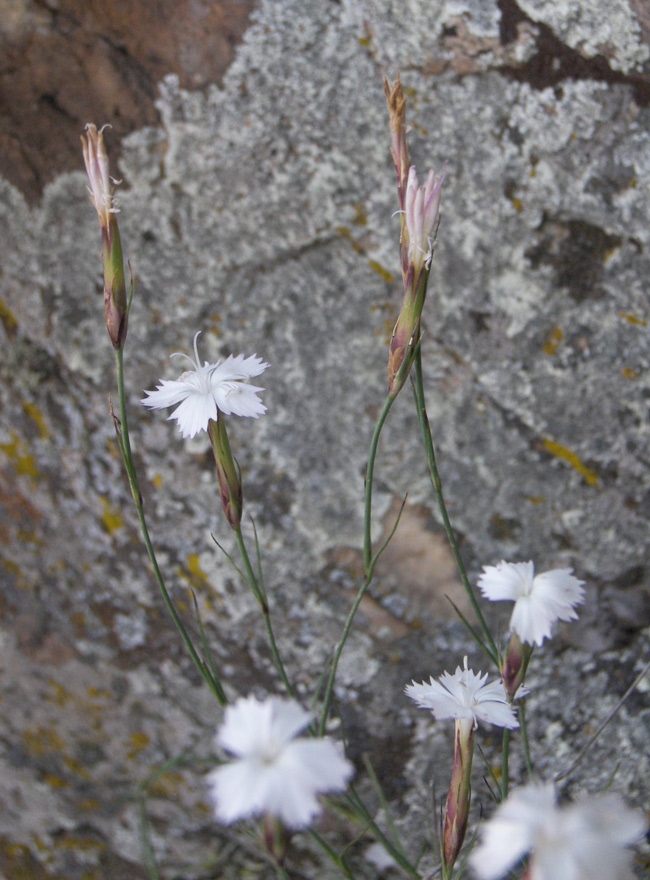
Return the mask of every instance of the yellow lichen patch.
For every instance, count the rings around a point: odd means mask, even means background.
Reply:
[[[77,759],[71,756],[64,756],[63,761],[66,767],[74,774],[85,780],[90,780],[90,774],[84,765]]]
[[[99,840],[86,836],[69,834],[57,839],[54,844],[55,848],[80,852],[90,852],[94,851],[103,852],[106,848],[106,844]]]
[[[127,757],[131,760],[135,758],[144,750],[148,747],[151,741],[149,736],[143,732],[137,732],[130,735],[129,739],[131,746],[130,750],[127,753]]]
[[[204,591],[205,587],[210,585],[208,577],[201,567],[198,554],[190,554],[187,559],[186,568],[180,567],[177,573],[194,588],[198,590]],[[182,604],[178,603],[180,608]]]
[[[627,367],[622,370],[622,374],[624,378],[629,379],[633,379],[637,378],[639,374],[637,370],[633,368]]]
[[[31,729],[26,729],[22,732],[25,745],[28,751],[32,756],[39,757],[44,755],[63,752],[65,748],[64,740],[52,729],[41,726]]]
[[[521,213],[523,209],[523,204],[521,200],[517,197],[515,195],[512,199],[512,203],[514,208],[517,213]]]
[[[354,225],[361,226],[366,226],[368,222],[367,217],[361,205],[355,205],[355,215],[352,221]]]
[[[2,557],[0,557],[0,566],[7,574],[12,575],[15,579],[15,585],[18,589],[31,591],[34,589],[33,585],[28,581],[17,563]]]
[[[182,775],[176,772],[170,772],[162,776],[151,785],[149,789],[150,794],[154,796],[161,797],[172,798],[176,797],[184,782]]]
[[[564,338],[564,334],[560,327],[555,327],[548,336],[543,346],[544,353],[550,356],[555,354],[560,343]]]
[[[113,535],[113,533],[125,526],[120,512],[113,507],[105,496],[101,496],[100,500],[104,509],[100,518],[103,525],[109,535]]]
[[[50,774],[46,774],[43,780],[46,784],[52,788],[56,789],[60,789],[69,787],[69,783],[65,780],[59,777]]]
[[[110,699],[111,695],[109,691],[104,688],[100,688],[93,686],[88,686],[87,691],[88,695],[94,698],[102,698]]]
[[[644,327],[648,326],[647,320],[638,317],[630,313],[620,312],[619,316],[632,325],[640,326]]]
[[[13,464],[17,473],[21,475],[25,475],[29,476],[33,479],[37,479],[39,475],[34,458],[27,450],[27,448],[15,431],[11,431],[12,440],[8,443],[4,444],[0,444],[0,451],[4,452],[7,457]]]
[[[390,271],[386,269],[382,266],[378,262],[374,260],[370,260],[369,263],[371,269],[379,274],[382,279],[387,282],[390,283],[394,281],[394,277]]]
[[[0,320],[4,325],[6,332],[10,335],[17,329],[18,323],[14,315],[4,302],[0,299]]]
[[[362,253],[363,249],[353,238],[350,229],[347,227],[340,226],[336,228],[336,232],[342,237],[346,239],[351,243],[353,250],[357,253]]]
[[[52,692],[46,696],[46,699],[51,702],[60,707],[64,706],[72,697],[69,691],[53,678],[48,679],[48,684]]]
[[[586,483],[590,486],[594,486],[598,485],[599,481],[597,474],[586,467],[575,453],[558,443],[548,438],[543,438],[543,442],[545,450],[554,456],[566,462],[583,476]]]
[[[163,479],[161,474],[155,474],[152,479],[152,483],[156,488],[161,489],[163,485]]]
[[[45,543],[44,539],[39,535],[38,536],[35,532],[22,529],[17,530],[17,536],[20,541],[24,543],[30,543],[39,546],[43,546]]]
[[[23,408],[25,412],[36,425],[38,429],[41,439],[47,439],[50,435],[49,429],[42,414],[34,404],[29,402],[23,402]]]
[[[98,801],[92,798],[82,798],[77,804],[77,808],[81,811],[94,811],[99,809],[100,805]]]
[[[210,331],[214,336],[219,337],[221,332],[220,326],[222,319],[221,315],[219,313],[215,313],[209,317]]]

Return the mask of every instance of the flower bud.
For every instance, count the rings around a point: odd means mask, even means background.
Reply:
[[[209,421],[208,430],[216,463],[222,504],[226,517],[233,530],[237,531],[240,525],[243,505],[242,488],[238,469],[231,452],[223,415],[219,414],[218,419]]]
[[[442,841],[442,854],[446,871],[444,876],[451,876],[452,869],[462,846],[467,828],[471,796],[471,773],[473,754],[473,724],[471,719],[457,719],[455,725],[454,761],[450,786],[445,812]]]
[[[518,635],[514,631],[511,635],[501,669],[502,679],[509,701],[512,701],[523,683],[532,652],[532,645],[522,643]]]
[[[85,164],[90,184],[89,192],[99,217],[102,235],[102,251],[104,270],[104,300],[106,325],[113,346],[117,349],[122,348],[126,339],[128,311],[122,249],[118,226],[115,215],[117,210],[114,205],[112,182],[109,173],[109,165],[103,137],[103,129],[98,132],[94,124],[87,124],[87,140],[81,136]]]

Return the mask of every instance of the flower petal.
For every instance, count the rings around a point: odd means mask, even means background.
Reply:
[[[207,430],[209,420],[217,420],[217,406],[211,394],[207,393],[201,394],[195,392],[184,399],[172,414],[167,418],[176,420],[184,438],[193,438],[199,431]]]
[[[479,588],[485,597],[492,601],[510,600],[515,601],[522,596],[528,595],[533,583],[534,571],[534,566],[531,561],[523,563],[510,563],[502,561],[495,566],[484,566],[483,571],[477,583]]]

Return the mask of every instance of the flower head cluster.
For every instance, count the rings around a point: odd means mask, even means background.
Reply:
[[[442,184],[445,176],[445,165],[440,175],[436,177],[434,170],[430,170],[424,184],[420,186],[415,166],[409,168],[405,199],[405,216],[409,239],[409,258],[413,265],[416,278],[423,265],[428,268],[431,260],[433,245],[432,241],[438,223]]]
[[[422,708],[431,710],[438,720],[453,719],[465,722],[467,726],[476,727],[479,721],[489,723],[506,728],[515,728],[519,726],[513,710],[507,699],[503,683],[496,681],[487,684],[488,675],[477,674],[467,667],[467,657],[463,669],[457,667],[453,676],[446,671],[437,682],[431,677],[429,684],[413,682],[405,688],[406,694]]]
[[[316,794],[343,791],[354,769],[344,757],[340,748],[329,738],[297,738],[297,734],[309,724],[312,717],[293,701],[272,697],[262,702],[252,697],[240,699],[226,708],[224,720],[217,734],[216,743],[235,756],[235,760],[212,771],[207,777],[218,820],[228,823],[255,816],[268,815],[281,821],[285,827],[293,829],[306,827],[321,809]]]
[[[577,619],[576,606],[584,601],[584,583],[573,575],[572,569],[556,569],[535,575],[533,562],[511,563],[503,561],[495,566],[485,566],[477,584],[485,597],[493,601],[509,600],[515,603],[509,627],[524,643],[541,645],[545,638],[550,636],[553,623],[558,620],[567,621]]]
[[[638,840],[645,830],[646,822],[642,816],[626,807],[619,797],[613,794],[600,795],[584,802],[558,807],[552,785],[532,784],[511,794],[484,826],[481,844],[475,848],[471,856],[471,864],[479,880],[498,880],[508,873],[524,855],[531,853],[530,880],[631,880],[628,855],[623,849]]]
[[[193,437],[200,431],[207,430],[210,420],[217,421],[219,413],[256,418],[266,412],[266,408],[257,395],[263,388],[247,384],[249,379],[262,373],[269,365],[256,356],[246,358],[242,355],[230,356],[225,360],[212,364],[206,362],[201,366],[197,348],[198,332],[194,338],[194,359],[180,352],[171,355],[185,357],[192,363],[194,370],[185,372],[176,381],[162,380],[155,391],[145,391],[148,396],[140,402],[154,410],[179,405],[168,418],[176,420],[184,438]]]

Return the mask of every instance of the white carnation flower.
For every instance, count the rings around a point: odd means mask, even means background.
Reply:
[[[515,603],[509,627],[524,643],[541,645],[545,638],[551,635],[552,626],[557,620],[568,621],[578,618],[574,607],[584,601],[584,583],[574,576],[572,569],[556,569],[535,575],[533,562],[511,563],[503,561],[495,566],[485,566],[477,585],[485,597],[492,601],[510,600]]]
[[[266,408],[257,395],[263,388],[247,384],[249,379],[262,373],[269,365],[256,356],[245,357],[241,354],[213,364],[206,362],[201,366],[197,348],[198,332],[194,338],[194,359],[182,353],[174,353],[172,357],[179,356],[187,358],[194,366],[194,370],[183,373],[177,381],[161,380],[155,391],[145,391],[148,397],[141,400],[142,404],[153,409],[160,409],[178,405],[168,419],[176,419],[183,437],[192,438],[199,432],[208,429],[209,420],[217,421],[219,413],[256,418],[266,412]]]
[[[253,697],[239,699],[226,708],[223,722],[216,736],[216,743],[235,756],[235,760],[212,771],[207,778],[218,819],[226,823],[255,816],[269,815],[279,820],[289,829],[305,828],[321,809],[316,796],[320,793],[344,791],[353,771],[352,765],[345,759],[339,746],[329,738],[295,738],[310,722],[311,716],[294,701],[272,697],[262,702]]]
[[[406,685],[405,693],[422,708],[431,710],[437,720],[452,719],[471,723],[476,728],[478,721],[490,723],[505,728],[515,728],[519,726],[512,708],[508,701],[502,681],[487,682],[488,675],[478,674],[467,668],[467,657],[463,669],[457,667],[453,676],[445,671],[437,682],[431,676],[429,684],[425,683]]]
[[[620,798],[613,794],[599,795],[581,803],[558,807],[552,785],[532,784],[514,792],[498,807],[493,816],[483,827],[481,843],[472,852],[470,862],[479,880],[498,880],[506,875],[526,854],[530,853],[530,880],[630,880],[629,855],[623,849],[638,840],[644,832],[646,823],[642,815],[626,807]]]

